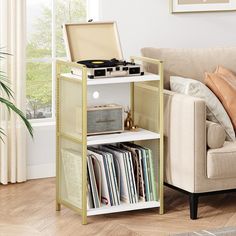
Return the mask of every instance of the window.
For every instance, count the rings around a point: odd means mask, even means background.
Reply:
[[[55,72],[55,63],[56,57],[64,57],[66,56],[62,32],[61,25],[64,23],[77,23],[86,21],[89,16],[97,20],[98,14],[98,0],[36,0],[27,0],[27,45],[26,52],[27,58],[26,85],[27,107],[27,118],[31,119],[54,118],[55,97],[54,96]]]

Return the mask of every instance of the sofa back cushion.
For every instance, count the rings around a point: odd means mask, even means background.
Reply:
[[[205,72],[214,72],[218,65],[221,65],[235,72],[236,72],[236,47],[231,48],[219,48],[197,49],[184,49],[154,48],[145,48],[141,49],[142,56],[158,59],[164,61],[164,72],[165,78],[164,85],[166,89],[170,89],[170,76],[173,75],[190,78],[204,82],[204,77]],[[149,72],[157,73],[157,66],[152,65],[148,64],[146,68]]]
[[[235,130],[236,130],[236,75],[235,75],[230,71],[223,67],[219,66],[215,72],[216,73],[206,73],[205,82],[208,87],[213,91],[222,103],[224,106],[230,117]]]

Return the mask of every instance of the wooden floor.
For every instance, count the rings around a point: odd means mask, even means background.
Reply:
[[[59,212],[55,212],[55,179],[44,179],[42,180],[36,180],[21,184],[4,186],[0,186],[0,236],[40,236],[44,235],[59,236],[91,236],[95,235],[104,236],[134,236],[139,235],[150,236],[169,235],[173,233],[195,231],[222,227],[227,226],[236,226],[236,194],[234,193],[225,195],[211,196],[200,198],[199,213],[200,219],[193,221],[189,220],[188,200],[187,196],[172,190],[165,189],[165,204],[166,214],[160,216],[157,209],[151,210],[139,211],[101,216],[90,217],[88,225],[82,227],[80,216],[69,210],[64,208]]]

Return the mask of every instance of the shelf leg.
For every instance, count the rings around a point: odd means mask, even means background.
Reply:
[[[159,211],[160,214],[164,214],[164,189],[163,185],[164,179],[164,117],[163,113],[164,109],[164,102],[163,91],[164,71],[163,64],[161,61],[158,68],[159,70],[160,79],[159,84],[159,114],[160,118],[159,123],[160,141],[159,152],[160,157],[159,164],[159,188],[160,208]]]
[[[60,211],[61,209],[61,204],[59,203],[60,195],[60,189],[59,191],[60,185],[60,163],[60,138],[58,134],[59,134],[60,130],[60,106],[59,102],[60,98],[60,64],[57,64],[56,67],[56,76],[57,80],[56,87],[56,102],[57,100],[56,109],[56,211]]]
[[[82,225],[86,225],[87,223],[87,218],[86,214],[83,214],[82,217]]]
[[[87,72],[86,68],[83,68],[82,73],[83,77],[82,84],[82,223],[83,225],[87,224]]]
[[[164,208],[162,203],[159,209],[159,214],[162,215],[164,214]]]
[[[56,211],[61,211],[61,204],[60,203],[56,203]]]

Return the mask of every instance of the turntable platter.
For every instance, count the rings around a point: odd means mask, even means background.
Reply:
[[[85,65],[88,68],[99,68],[108,67],[112,67],[116,66],[116,63],[110,60],[85,60],[83,61],[78,61],[77,63]]]

